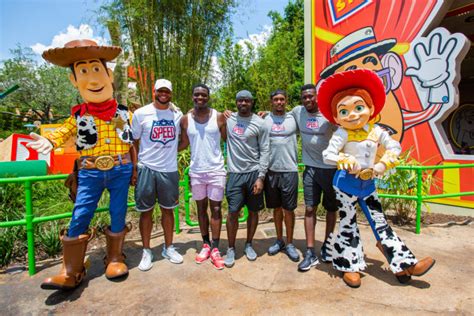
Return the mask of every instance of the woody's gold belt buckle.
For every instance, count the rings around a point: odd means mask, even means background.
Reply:
[[[98,170],[105,171],[112,169],[114,166],[114,158],[111,156],[100,156],[96,158],[95,162],[95,166]]]
[[[360,179],[364,180],[368,180],[372,179],[374,173],[372,168],[367,168],[369,169],[365,169],[361,171],[360,171],[358,175]]]

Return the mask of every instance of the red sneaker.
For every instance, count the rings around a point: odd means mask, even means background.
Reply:
[[[196,255],[195,260],[195,262],[199,264],[204,262],[205,261],[209,258],[211,254],[211,250],[209,245],[208,244],[204,244],[200,252]]]
[[[224,268],[224,260],[221,256],[220,252],[219,252],[218,248],[214,248],[211,253],[210,258],[211,256],[211,261],[213,265],[216,269],[221,270]]]

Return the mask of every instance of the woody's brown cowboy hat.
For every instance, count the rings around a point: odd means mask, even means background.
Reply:
[[[72,64],[77,61],[91,59],[99,59],[106,62],[114,59],[121,53],[121,48],[116,46],[99,46],[95,41],[87,39],[82,39],[80,40],[74,40],[65,44],[63,48],[54,48],[44,51],[42,55],[43,58],[53,64],[64,67],[68,67]]]

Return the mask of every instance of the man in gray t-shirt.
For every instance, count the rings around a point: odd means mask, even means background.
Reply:
[[[252,242],[258,223],[258,212],[264,208],[263,192],[264,180],[269,161],[269,148],[268,131],[265,127],[263,120],[251,111],[253,104],[253,96],[249,91],[243,90],[236,95],[237,113],[233,113],[227,121],[227,141],[228,151],[227,162],[229,175],[226,187],[226,195],[228,203],[227,230],[229,247],[224,262],[227,267],[233,267],[235,260],[235,242],[238,229],[238,217],[242,208],[245,204],[249,211],[247,223],[247,238],[244,252],[249,260],[256,260],[257,256],[252,246]]]
[[[306,271],[319,262],[314,252],[315,227],[316,223],[316,210],[321,200],[321,195],[323,196],[322,203],[327,212],[326,217],[326,228],[325,239],[321,252],[321,258],[326,263],[328,238],[335,228],[337,206],[332,182],[336,169],[332,166],[325,165],[322,158],[322,151],[327,148],[332,134],[337,128],[326,120],[319,112],[316,102],[316,89],[314,85],[308,84],[301,87],[301,97],[303,104],[294,108],[290,113],[294,116],[299,128],[302,141],[302,160],[306,167],[303,174],[304,195],[305,205],[305,229],[307,248],[304,254],[304,258],[298,267],[300,271]]]
[[[283,90],[277,90],[271,93],[272,112],[265,119],[265,124],[270,132],[270,162],[264,186],[266,207],[273,208],[273,215],[276,231],[277,238],[274,244],[268,250],[268,255],[275,255],[281,251],[285,251],[289,258],[293,261],[298,262],[300,257],[293,243],[293,235],[295,220],[295,216],[294,211],[297,206],[298,182],[297,147],[297,138],[298,128],[294,117],[286,112],[286,92]],[[283,240],[283,221],[285,222],[287,239],[286,246]]]

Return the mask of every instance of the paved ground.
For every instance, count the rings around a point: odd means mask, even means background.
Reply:
[[[429,212],[447,214],[461,216],[469,216],[473,217],[474,215],[474,208],[459,207],[451,205],[440,204],[434,203],[426,203],[426,206],[422,204],[422,211],[424,212],[428,211]]]
[[[75,291],[67,293],[41,290],[39,286],[43,278],[57,272],[60,267],[58,261],[40,263],[37,276],[31,277],[25,272],[13,275],[7,274],[0,275],[0,315],[73,314],[106,314],[119,313],[123,315],[164,314],[208,314],[223,313],[231,315],[272,314],[278,315],[291,313],[298,315],[321,314],[382,314],[387,315],[424,314],[474,314],[474,284],[471,279],[474,274],[474,245],[472,241],[474,225],[443,228],[424,228],[421,235],[416,235],[411,231],[394,228],[418,257],[432,255],[438,261],[430,273],[406,286],[400,285],[389,271],[385,260],[375,247],[375,242],[368,227],[361,225],[361,232],[365,245],[368,266],[360,289],[351,289],[344,284],[339,275],[328,265],[322,264],[306,273],[297,272],[295,263],[289,261],[283,253],[270,258],[265,252],[274,239],[267,238],[265,232],[271,230],[273,223],[266,223],[258,227],[255,244],[260,257],[254,262],[249,262],[242,255],[245,229],[239,230],[238,257],[234,268],[216,271],[209,261],[199,266],[193,260],[197,248],[200,244],[197,230],[185,231],[176,238],[176,244],[185,256],[185,263],[176,266],[161,258],[162,237],[153,238],[153,250],[158,258],[152,270],[141,273],[137,268],[141,253],[139,241],[127,240],[126,251],[131,269],[129,277],[121,282],[111,282],[104,278],[102,260],[103,252],[100,248],[89,252],[93,265],[83,285]],[[296,225],[296,246],[302,250],[304,237],[303,223],[300,219]],[[321,241],[323,222],[317,226],[317,240]],[[227,242],[223,239],[221,249],[225,248]],[[318,249],[322,243],[317,242]]]

